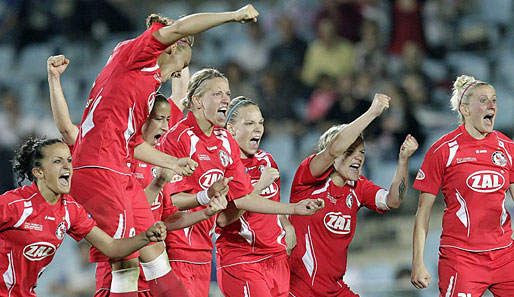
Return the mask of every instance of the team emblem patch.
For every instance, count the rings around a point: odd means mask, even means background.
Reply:
[[[416,176],[416,180],[424,180],[425,178],[425,174],[420,168]]]
[[[155,101],[155,97],[156,93],[155,92],[151,94],[150,95],[148,99],[148,114],[150,114],[153,108]]]
[[[55,234],[58,239],[61,240],[63,239],[66,232],[66,227],[65,222],[61,222],[57,227]]]
[[[151,173],[154,179],[155,177],[156,179],[157,173],[157,169],[156,167],[152,167],[151,169]]]
[[[502,166],[502,167],[507,165],[507,160],[504,154],[500,151],[497,151],[492,154],[492,161],[495,165]]]
[[[264,165],[259,165],[258,169],[260,173],[262,173],[264,168]]]
[[[353,205],[353,196],[351,192],[346,198],[346,204],[349,209],[351,209]]]
[[[221,163],[224,167],[227,167],[229,163],[229,158],[226,152],[222,150],[219,151],[219,156]]]

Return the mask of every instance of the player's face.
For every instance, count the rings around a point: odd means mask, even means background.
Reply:
[[[73,172],[71,155],[68,147],[63,143],[56,143],[43,148],[43,158],[41,161],[41,165],[38,170],[37,181],[39,186],[45,187],[56,195],[69,193],[71,185],[71,180]],[[43,193],[43,188],[39,190]]]
[[[490,86],[485,85],[483,86],[475,87],[469,103],[467,106],[469,113],[464,115],[467,129],[472,129],[482,134],[486,134],[492,131],[494,127],[494,123],[497,111],[497,100],[495,90]]]
[[[347,151],[337,158],[334,163],[334,167],[337,172],[344,180],[349,181],[357,181],[360,175],[361,170],[365,160],[365,149],[364,144],[361,138],[358,138],[347,150]]]
[[[239,115],[235,123],[231,127],[230,131],[240,147],[242,153],[242,157],[247,157],[256,153],[258,149],[264,130],[264,121],[260,109],[254,105],[248,105],[239,109]]]
[[[209,122],[215,126],[220,127],[224,127],[225,125],[228,106],[230,102],[230,91],[228,82],[225,78],[217,77],[203,82],[205,85],[205,91],[203,95],[199,97],[205,118]]]
[[[153,146],[157,144],[161,136],[165,134],[168,130],[168,125],[170,118],[171,107],[169,103],[165,102],[157,102],[154,106],[147,120],[142,128],[142,136],[145,142]]]
[[[161,81],[165,82],[172,78],[179,78],[181,74],[181,70],[188,66],[190,63],[192,55],[191,49],[189,47],[182,50],[177,50],[170,54],[166,52],[162,53],[158,60],[158,64],[160,68],[161,72]]]

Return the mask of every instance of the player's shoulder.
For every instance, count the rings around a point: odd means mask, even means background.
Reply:
[[[491,132],[496,136],[496,138],[499,140],[510,145],[514,145],[514,141],[510,138],[501,132],[495,130]]]
[[[167,141],[175,141],[177,142],[183,138],[187,131],[189,131],[193,130],[194,126],[190,124],[186,120],[186,118],[185,118],[175,124],[164,136],[163,134],[163,140],[162,138],[161,143]]]
[[[0,204],[4,204],[14,205],[18,202],[22,205],[26,202],[30,201],[37,193],[31,186],[22,186],[24,187],[17,188],[13,190],[8,191],[0,195]]]
[[[64,205],[69,208],[79,209],[83,208],[71,195],[67,194],[63,194],[61,198]]]
[[[457,129],[453,131],[443,135],[438,140],[433,143],[429,150],[429,152],[434,153],[441,152],[453,145],[458,143],[462,138],[460,137],[463,135],[462,131],[459,130],[461,129]]]

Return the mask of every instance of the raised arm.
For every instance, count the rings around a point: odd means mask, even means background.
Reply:
[[[306,199],[296,203],[283,203],[267,199],[255,193],[252,193],[248,195],[234,200],[235,206],[239,209],[258,213],[269,214],[280,214],[287,215],[291,214],[298,215],[311,215],[324,207],[324,201],[320,199]]]
[[[47,63],[48,80],[52,113],[56,125],[63,138],[64,142],[70,145],[74,145],[78,135],[79,129],[72,122],[69,113],[68,105],[64,96],[60,80],[60,76],[66,69],[70,61],[63,55],[56,56],[52,56],[48,58]]]
[[[225,196],[211,198],[209,202],[208,207],[200,211],[188,212],[181,212],[179,211],[168,217],[164,220],[164,224],[165,224],[168,231],[178,230],[195,224],[201,221],[208,219],[217,213],[223,210],[227,207],[227,201]]]
[[[179,40],[184,37],[197,34],[209,29],[228,22],[238,22],[243,23],[252,21],[256,23],[259,13],[253,6],[249,4],[236,11],[217,13],[200,13],[194,14],[178,19],[170,25],[163,28],[153,33],[158,40],[166,44],[171,44]]]
[[[418,289],[427,288],[431,280],[431,276],[424,264],[424,250],[429,228],[430,213],[436,197],[435,195],[425,192],[421,192],[417,211],[415,219],[413,235],[413,253],[412,266],[411,283]]]
[[[408,134],[400,149],[397,169],[394,176],[388,193],[386,197],[386,204],[389,209],[397,209],[401,204],[408,186],[408,161],[410,157],[417,150],[419,146],[416,139],[412,135]]]
[[[386,109],[389,107],[389,102],[391,98],[389,96],[382,94],[376,94],[369,109],[362,115],[340,131],[330,142],[327,147],[316,155],[311,161],[309,165],[311,172],[314,177],[320,177],[327,169],[331,167],[337,157],[341,155],[349,148],[368,125]]]
[[[165,225],[161,222],[157,222],[148,229],[148,230],[133,237],[118,239],[114,239],[102,230],[96,226],[86,235],[85,239],[99,250],[106,256],[112,259],[117,259],[125,257],[135,252],[147,244],[151,242],[163,241],[167,234]]]
[[[190,78],[190,74],[189,67],[185,67],[181,72],[180,78],[172,78],[171,82],[172,88],[172,93],[170,97],[175,105],[182,111],[183,111],[185,107],[182,101],[187,95],[187,90]]]

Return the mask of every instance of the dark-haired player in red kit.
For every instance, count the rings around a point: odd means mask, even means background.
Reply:
[[[109,234],[121,238],[130,236],[154,221],[150,206],[135,210],[133,205],[145,205],[137,201],[147,200],[143,190],[131,176],[130,170],[126,164],[135,158],[147,163],[170,169],[180,175],[191,175],[198,164],[189,158],[178,159],[159,152],[141,139],[141,128],[153,106],[155,93],[163,81],[167,81],[189,64],[191,57],[190,36],[227,22],[239,22],[256,21],[258,13],[250,4],[234,12],[194,14],[175,21],[155,15],[150,16],[147,23],[148,29],[137,38],[120,43],[113,51],[106,65],[95,81],[87,102],[73,156],[77,176],[73,181],[72,192],[103,229]],[[139,255],[144,276],[150,287],[153,296],[168,296],[171,290],[175,290],[176,295],[187,294],[176,290],[177,279],[171,276],[169,263],[163,245],[152,245],[141,250]],[[137,254],[131,258],[111,263],[113,271],[111,296],[137,296],[137,280],[139,273]],[[92,248],[91,260],[97,262],[108,260],[100,253]],[[138,220],[134,221],[134,212],[138,212]]]
[[[389,191],[380,187],[360,174],[365,158],[364,140],[361,134],[365,128],[389,106],[390,97],[382,94],[376,94],[368,111],[350,124],[335,126],[326,131],[321,137],[319,143],[319,152],[303,161],[296,172],[291,191],[291,202],[296,202],[308,198],[319,198],[325,200],[325,208],[310,217],[291,216],[290,220],[295,229],[297,240],[297,245],[289,259],[291,272],[290,295],[297,297],[354,297],[359,295],[353,293],[343,280],[346,269],[348,247],[355,233],[357,212],[363,207],[382,213],[400,206],[408,184],[408,158],[419,148],[414,136],[408,135],[400,148],[398,163]]]
[[[498,108],[495,90],[489,83],[477,80],[471,76],[461,75],[454,82],[451,103],[452,109],[457,113],[462,124],[455,130],[443,136],[431,146],[419,171],[413,187],[420,190],[418,210],[416,215],[413,238],[413,254],[411,283],[418,289],[426,288],[431,283],[431,277],[423,262],[424,248],[429,225],[430,212],[439,190],[442,192],[446,208],[443,216],[442,233],[440,240],[438,272],[439,278],[439,297],[482,296],[488,289],[496,296],[503,297],[514,296],[514,249],[512,237],[511,218],[505,207],[506,191],[514,192],[514,144],[511,139],[493,129]]]

